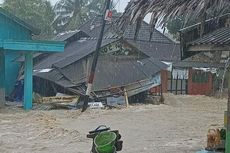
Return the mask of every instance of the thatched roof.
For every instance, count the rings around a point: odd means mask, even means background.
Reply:
[[[218,16],[223,13],[230,9],[230,0],[130,0],[130,1],[126,8],[124,13],[119,22],[122,30],[126,24],[127,26],[127,23],[136,23],[138,28],[139,27],[141,22],[148,13],[151,13],[152,15],[150,23],[153,27],[154,30],[154,28],[156,23],[160,20],[162,25],[164,25],[171,19],[177,16],[184,16],[187,22],[191,19],[200,19],[200,21],[204,21],[207,17],[208,16],[212,17],[214,16]],[[138,29],[137,27],[137,32],[136,34],[138,34]]]

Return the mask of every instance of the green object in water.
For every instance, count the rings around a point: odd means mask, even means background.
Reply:
[[[220,132],[221,140],[226,140],[226,130],[225,129],[221,129]]]
[[[115,143],[116,138],[116,134],[113,132],[109,132],[105,131],[107,132],[102,132],[97,135],[94,140],[94,143],[96,147],[97,152],[100,153],[113,153],[116,149],[114,145]]]

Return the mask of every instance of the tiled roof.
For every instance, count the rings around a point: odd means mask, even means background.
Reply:
[[[135,47],[139,49],[140,51],[144,53],[148,56],[155,59],[161,60],[172,61],[176,61],[180,60],[180,45],[175,43],[171,43],[155,42],[142,41],[126,40]]]
[[[89,20],[79,28],[81,30],[85,32],[91,37],[95,38],[99,36],[100,31],[101,27],[101,16],[97,16]],[[149,41],[150,36],[151,26],[145,22],[143,21],[138,35],[137,40],[144,41]],[[151,41],[157,42],[172,43],[173,43],[173,41],[163,34],[156,29],[155,29],[153,33]],[[135,24],[131,24],[133,25],[128,25],[124,32],[123,37],[126,39],[134,39],[135,32],[136,26]],[[109,33],[117,33],[113,30],[112,26],[116,25],[115,24],[116,18],[114,18],[112,23],[108,22],[106,23],[104,35],[106,36]]]
[[[139,32],[137,39],[139,41],[147,41],[149,42],[150,36],[151,26],[144,22],[142,22],[142,25]],[[163,34],[156,29],[155,29],[152,35],[151,41],[150,42],[156,42],[169,43],[173,43],[173,41]],[[124,33],[124,38],[128,39],[132,39],[133,41],[135,33],[136,25],[128,25]]]
[[[214,32],[204,35],[203,37],[196,40],[188,44],[193,45],[197,45],[208,44],[221,45],[230,44],[230,29],[229,27],[225,27],[220,29],[214,31]]]
[[[35,64],[34,69],[43,69],[50,68],[55,65],[56,66],[61,68],[66,66],[72,63],[77,61],[82,58],[90,54],[94,51],[95,51],[97,40],[95,39],[82,39],[71,43],[67,46],[66,47],[64,52],[62,53],[55,53],[51,54],[45,58],[36,65]],[[116,39],[104,39],[102,43],[102,47],[112,42],[116,41]]]

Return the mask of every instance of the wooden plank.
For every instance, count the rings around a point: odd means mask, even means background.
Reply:
[[[49,104],[56,103],[69,103],[73,101],[74,99],[75,101],[79,99],[79,97],[77,96],[62,96],[60,97],[43,97],[37,100],[37,103]]]
[[[173,86],[173,68],[172,66],[171,75],[171,84],[170,88],[171,92],[172,93],[173,88],[172,90]]]

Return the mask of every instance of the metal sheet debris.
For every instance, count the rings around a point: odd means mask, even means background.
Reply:
[[[112,106],[125,105],[126,104],[125,97],[123,96],[120,96],[116,97],[107,97],[107,105]]]

